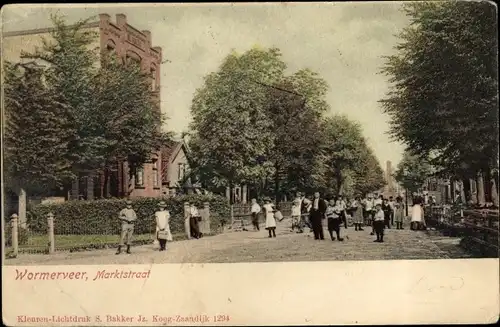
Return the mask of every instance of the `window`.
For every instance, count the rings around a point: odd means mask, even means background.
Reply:
[[[154,67],[152,67],[151,70],[151,87],[152,91],[155,91],[157,87],[156,84],[156,71]]]
[[[154,160],[153,163],[153,187],[159,187],[158,182],[159,179],[158,178],[159,169],[158,168],[158,160]]]
[[[143,186],[144,184],[144,169],[142,167],[137,169],[135,177],[135,182],[136,186]]]

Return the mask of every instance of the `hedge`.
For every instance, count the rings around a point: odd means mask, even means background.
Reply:
[[[49,204],[41,204],[34,206],[28,211],[27,218],[30,231],[37,233],[47,233],[47,216],[50,211],[54,214],[54,230],[56,235],[90,235],[119,234],[121,224],[117,214],[126,206],[126,199],[108,199],[104,200],[84,201],[68,201],[63,203]],[[210,205],[211,234],[219,233],[221,227],[226,223],[230,216],[230,207],[225,198],[217,195],[184,195],[164,200],[171,215],[170,226],[172,233],[184,233],[184,217],[183,210],[185,202],[194,203],[199,209],[203,209],[203,203],[207,201]],[[137,220],[134,227],[134,233],[139,234],[153,233],[155,229],[154,212],[158,210],[159,198],[138,198],[132,200],[132,206],[137,214]]]

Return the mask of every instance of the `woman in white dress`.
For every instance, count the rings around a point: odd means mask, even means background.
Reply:
[[[268,230],[269,234],[269,238],[274,237],[276,237],[276,231],[275,233],[276,227],[276,221],[274,215],[274,205],[272,204],[270,199],[266,198],[265,203],[263,207],[265,214],[266,219],[266,223],[265,228]]]
[[[160,210],[156,212],[155,211],[156,227],[157,235],[156,235],[160,245],[159,251],[166,251],[166,245],[167,241],[172,241],[172,236],[169,225],[170,214],[168,210],[166,210],[166,204],[163,200],[159,204]]]

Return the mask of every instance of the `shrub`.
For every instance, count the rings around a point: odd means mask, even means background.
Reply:
[[[28,221],[30,228],[33,232],[47,232],[47,216],[50,211],[54,214],[54,224],[55,234],[75,234],[79,235],[90,234],[119,234],[121,225],[118,215],[121,209],[125,208],[126,199],[108,199],[104,200],[84,201],[69,201],[62,203],[35,205],[28,213]],[[222,224],[226,221],[230,214],[230,208],[225,198],[214,195],[184,195],[164,200],[171,215],[170,226],[172,233],[184,233],[184,217],[183,210],[184,202],[193,203],[201,209],[204,202],[210,203],[211,234],[218,232]],[[141,234],[153,233],[155,229],[154,212],[158,210],[159,198],[138,198],[132,200],[132,205],[137,214],[137,220],[134,227],[134,233]]]
[[[25,228],[18,228],[18,244],[20,245],[24,245],[28,243],[28,230]],[[9,222],[5,224],[5,245],[9,247],[12,246],[12,228],[10,224],[10,222]]]

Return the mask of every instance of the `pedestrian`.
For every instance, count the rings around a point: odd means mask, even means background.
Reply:
[[[423,213],[422,202],[423,202],[421,197],[415,197],[413,201],[412,211],[411,220],[411,224],[410,229],[413,230],[420,230],[423,222]]]
[[[383,238],[384,236],[384,232],[385,222],[384,211],[382,210],[382,206],[379,202],[376,206],[376,211],[374,217],[373,225],[375,230],[376,236],[376,240],[373,242],[384,242]]]
[[[274,206],[269,198],[265,198],[265,203],[263,207],[265,213],[266,219],[266,230],[268,230],[269,234],[269,238],[274,237],[276,237],[276,221],[274,217]]]
[[[166,208],[166,204],[164,201],[160,201],[159,206],[159,210],[155,212],[155,216],[157,233],[157,237],[160,247],[159,251],[165,251],[166,247],[167,241],[171,241],[173,240],[169,225],[170,215],[169,211]]]
[[[382,209],[384,212],[384,219],[385,217],[384,223],[386,228],[387,227],[388,229],[392,228],[390,226],[391,208],[387,199],[383,199],[382,208]]]
[[[127,246],[126,253],[130,254],[131,253],[130,249],[132,237],[134,229],[134,224],[137,219],[136,213],[132,207],[132,201],[128,200],[126,202],[126,208],[122,209],[119,214],[119,218],[121,222],[121,233],[120,242],[116,254],[120,254],[123,246],[125,245]]]
[[[320,198],[320,192],[314,192],[314,198],[312,202],[312,206],[309,214],[310,220],[314,234],[315,240],[324,240],[324,236],[322,222],[324,218],[325,213],[326,209],[326,204],[324,199]]]
[[[261,208],[256,199],[252,197],[251,202],[251,214],[252,224],[254,228],[254,231],[260,231],[259,222],[259,213],[261,212]]]
[[[312,205],[312,201],[308,198],[307,197],[303,197],[301,201],[301,220],[298,233],[303,233],[304,231],[304,227],[308,226],[312,232],[312,226],[309,219],[309,213]]]
[[[391,227],[392,226],[394,226],[394,216],[395,202],[393,196],[390,196],[389,199],[389,205],[391,209],[390,216]]]
[[[335,237],[333,235],[333,231],[335,231],[338,241],[343,241],[344,239],[340,237],[341,214],[341,207],[339,206],[339,202],[334,199],[331,199],[326,210],[325,214],[326,214],[328,230],[332,241],[335,241]]]
[[[365,214],[366,225],[371,227],[371,231],[370,235],[374,235],[373,220],[373,216],[375,207],[373,198],[371,194],[369,194],[364,202]]]
[[[301,216],[300,199],[295,199],[293,202],[291,210],[292,226],[292,233],[296,227],[298,231],[299,230],[300,230],[299,224],[300,225]]]
[[[354,198],[356,199],[351,204],[353,214],[353,218],[355,229],[355,231],[363,231],[362,227],[363,221],[363,213],[364,209],[359,196]]]
[[[199,223],[201,220],[201,216],[197,208],[194,204],[191,204],[190,209],[190,232],[191,236],[197,239],[201,238],[204,235],[200,232]]]
[[[347,203],[345,199],[344,199],[342,195],[339,195],[338,199],[339,205],[341,212],[341,219],[343,222],[347,222],[347,213],[346,211],[347,207]]]
[[[404,229],[403,226],[405,215],[405,205],[402,201],[402,197],[398,196],[394,205],[394,217],[396,224],[396,229]]]

